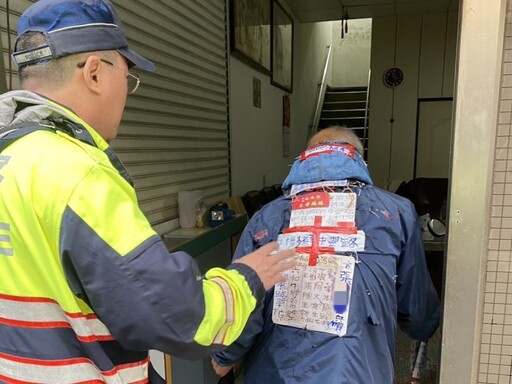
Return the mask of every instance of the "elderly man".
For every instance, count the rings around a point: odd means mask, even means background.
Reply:
[[[0,381],[10,383],[160,383],[165,381],[151,368],[147,350],[156,349],[176,356],[193,359],[201,358],[230,344],[242,331],[250,314],[269,288],[284,279],[280,273],[295,264],[282,261],[294,254],[290,250],[271,255],[278,245],[274,243],[242,258],[226,269],[214,268],[201,277],[194,259],[182,252],[170,254],[138,207],[131,178],[108,144],[109,140],[115,138],[128,95],[136,91],[140,79],[129,70],[134,66],[153,71],[153,63],[129,49],[121,23],[108,0],[39,0],[21,15],[13,57],[18,66],[22,90],[9,92],[0,97]]]
[[[239,339],[225,350],[213,355],[212,363],[218,375],[223,376],[237,363],[241,362],[246,384],[392,384],[393,378],[395,336],[397,319],[402,330],[415,340],[427,340],[438,327],[440,309],[439,300],[427,270],[420,228],[412,202],[374,186],[362,157],[363,148],[357,136],[349,128],[329,127],[319,132],[310,139],[309,148],[298,157],[283,185],[286,195],[266,205],[251,219],[241,238],[235,258],[277,239],[282,248],[295,248],[298,266],[289,272],[289,280],[268,292],[262,308],[254,313]]]

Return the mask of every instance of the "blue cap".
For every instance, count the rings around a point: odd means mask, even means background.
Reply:
[[[117,50],[127,59],[129,63],[148,71],[152,71],[156,68],[153,63],[129,48],[124,32],[122,23],[111,3],[107,0],[39,0],[23,12],[18,22],[17,32],[18,38],[28,32],[42,32],[48,40],[48,44],[37,48],[19,52],[15,49],[13,57],[18,67],[34,64],[77,53],[107,50]]]

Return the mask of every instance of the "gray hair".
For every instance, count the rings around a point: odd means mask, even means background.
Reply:
[[[77,64],[86,60],[91,52],[74,54],[51,60],[47,62],[30,65],[20,68],[19,73],[20,88],[24,89],[27,81],[32,80],[42,87],[49,89],[58,89],[69,82],[77,68]],[[32,49],[49,44],[47,39],[43,33],[35,32],[29,32],[19,37],[16,47],[16,51],[22,51]],[[110,58],[114,58],[114,51],[103,51],[101,55]]]
[[[334,125],[323,129],[318,132],[309,139],[307,147],[315,146],[321,144],[340,142],[344,142],[354,146],[360,155],[364,155],[364,148],[362,143],[360,139],[354,131],[350,129],[345,126]]]

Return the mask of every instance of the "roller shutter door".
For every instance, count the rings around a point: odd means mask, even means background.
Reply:
[[[177,191],[201,189],[207,203],[214,203],[230,193],[227,74],[226,0],[172,0],[162,1],[154,0],[136,1],[118,0],[113,2],[123,22],[131,47],[154,62],[157,68],[154,73],[139,72],[142,86],[129,98],[118,136],[111,144],[134,178],[140,206],[154,226],[177,218]],[[9,48],[14,44],[16,24],[20,13],[34,1],[27,0],[0,0],[0,21],[7,87],[18,88],[16,70],[10,65]],[[9,24],[5,23],[9,14]]]

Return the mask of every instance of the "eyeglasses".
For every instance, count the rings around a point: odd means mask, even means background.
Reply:
[[[140,79],[138,74],[130,72],[126,75],[127,81],[127,85],[128,95],[131,95],[135,93],[138,88],[140,84]],[[101,61],[114,67],[120,70],[124,73],[124,70],[110,61],[104,59],[100,59]],[[84,62],[76,64],[78,68],[82,68],[85,66],[85,62]]]

